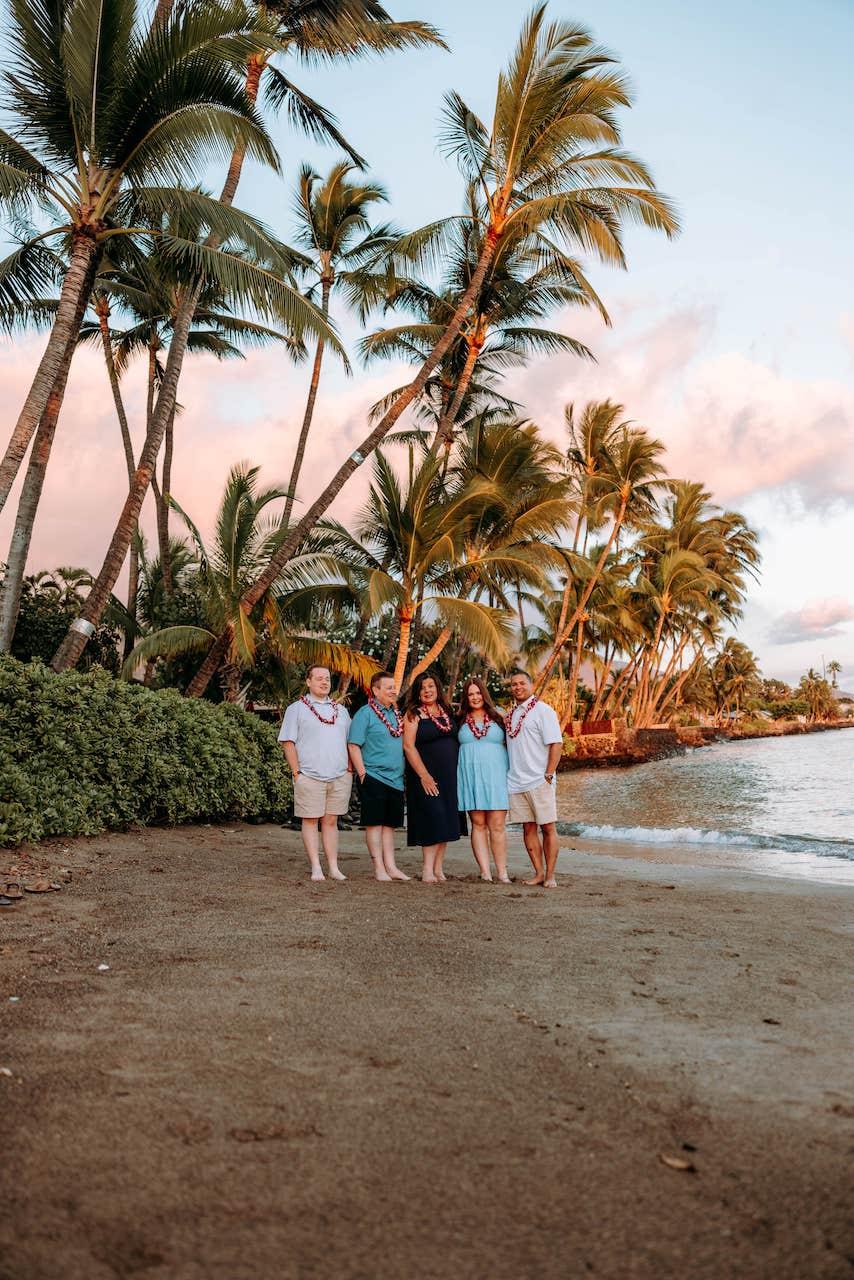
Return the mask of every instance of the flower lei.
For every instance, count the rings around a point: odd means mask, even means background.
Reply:
[[[465,723],[472,735],[476,740],[480,740],[486,737],[492,722],[488,714],[484,709],[483,716],[483,721],[481,725],[476,722],[471,712],[467,715]]]
[[[338,716],[339,707],[337,703],[332,703],[332,719],[325,719],[318,711],[307,695],[303,695],[301,700],[321,723],[328,726],[336,724]]]
[[[539,699],[534,695],[526,705],[517,724],[514,728],[513,718],[517,709],[515,706],[509,716],[506,723],[507,736],[514,740],[519,734],[526,718],[529,713],[537,703]]]
[[[431,719],[440,732],[449,733],[452,731],[453,725],[449,715],[444,710],[440,710],[439,715],[434,715],[424,707],[419,708],[421,719]]]
[[[393,727],[386,718],[384,708],[371,696],[368,700],[368,704],[371,709],[384,725],[390,735],[394,738],[399,739],[403,733],[403,724],[401,716],[395,707],[390,708],[395,718],[395,724]]]

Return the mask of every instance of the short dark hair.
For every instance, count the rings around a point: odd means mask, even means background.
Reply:
[[[319,670],[323,670],[327,671],[331,679],[332,672],[328,664],[317,662],[309,665],[305,676],[306,680],[310,678],[314,671]]]
[[[371,692],[375,690],[383,680],[388,679],[394,680],[394,674],[386,670],[376,672],[371,678],[370,683]]]
[[[533,684],[533,678],[530,672],[525,669],[517,667],[511,670],[509,677],[511,680],[514,676],[521,675],[525,676]]]

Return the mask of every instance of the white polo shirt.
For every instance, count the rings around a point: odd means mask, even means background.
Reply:
[[[530,791],[543,784],[548,761],[549,746],[563,741],[558,715],[550,705],[539,701],[527,712],[517,737],[511,737],[509,730],[518,726],[526,703],[516,704],[505,720],[507,728],[506,742],[509,759],[508,792],[513,794]]]
[[[295,745],[299,762],[299,771],[308,777],[323,781],[331,781],[348,771],[347,737],[351,720],[344,705],[333,703],[329,698],[317,700],[305,695],[319,714],[315,715],[302,699],[288,706],[278,736],[280,742],[291,741]],[[335,714],[334,724],[323,723],[318,715],[325,721],[330,721]]]

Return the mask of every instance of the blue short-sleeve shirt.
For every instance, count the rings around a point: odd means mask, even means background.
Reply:
[[[393,737],[377,714],[366,704],[356,712],[349,730],[348,741],[361,748],[366,771],[371,776],[400,791],[404,790],[404,757],[402,739]],[[395,725],[394,711],[383,709],[390,724]]]

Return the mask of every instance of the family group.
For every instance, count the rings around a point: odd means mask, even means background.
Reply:
[[[415,678],[399,711],[394,675],[381,671],[372,678],[368,702],[351,718],[345,707],[331,699],[330,669],[316,664],[307,670],[307,692],[286,709],[279,737],[294,778],[294,814],[302,820],[302,838],[314,880],[323,880],[321,845],[333,880],[346,880],[338,866],[338,818],[348,812],[354,772],[359,782],[362,822],[377,881],[409,880],[395,862],[395,830],[407,823],[407,845],[422,847],[422,882],[434,884],[446,881],[443,866],[447,845],[469,833],[481,880],[494,880],[509,884],[505,822],[523,824],[524,842],[535,872],[525,884],[554,888],[557,857],[555,774],[562,751],[562,734],[556,711],[536,697],[529,673],[515,670],[509,682],[514,705],[507,715],[498,710],[482,680],[471,677],[463,687],[458,712],[454,712],[437,677],[427,672]]]

